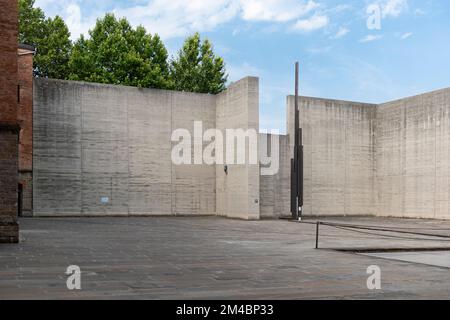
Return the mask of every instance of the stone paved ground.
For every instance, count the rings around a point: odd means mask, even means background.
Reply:
[[[362,247],[378,248],[450,246],[450,242],[436,242],[386,239],[325,227],[321,227],[320,250],[313,249],[315,226],[279,220],[250,222],[210,217],[196,218],[182,217],[154,218],[66,218],[20,219],[22,241],[20,245],[0,245],[0,299],[71,299],[75,298],[88,299],[293,299],[450,299],[450,269],[335,251],[329,248]],[[346,223],[423,228],[435,233],[437,228],[450,230],[450,222],[413,220],[360,218],[333,220]],[[82,268],[82,291],[67,291],[65,268],[74,263]],[[382,290],[374,292],[366,288],[366,267],[376,264],[382,269]]]

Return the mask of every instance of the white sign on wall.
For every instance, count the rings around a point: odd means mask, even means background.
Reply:
[[[108,203],[109,203],[109,197],[101,197],[101,203],[105,204]]]

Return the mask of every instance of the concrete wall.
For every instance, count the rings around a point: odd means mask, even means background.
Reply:
[[[217,165],[216,172],[217,214],[233,218],[252,219],[260,219],[259,193],[260,189],[259,174],[259,164],[249,164],[247,161],[246,164],[228,164],[228,174],[225,174],[223,165]],[[259,132],[259,78],[247,77],[231,85],[228,89],[217,96],[217,104],[216,123],[217,129],[221,130],[225,134],[226,129],[240,128],[244,130],[251,129]],[[258,155],[257,143],[247,147],[247,152],[254,152]],[[246,159],[249,160],[248,153]]]
[[[374,123],[376,112],[376,105],[334,100],[305,97],[299,97],[300,113],[300,125],[303,129],[304,159],[304,215],[374,215]],[[293,138],[294,128],[294,97],[290,95],[287,99],[287,126],[289,135]],[[294,140],[290,139],[290,149],[289,154],[292,158]]]
[[[376,194],[377,206],[377,215],[384,216],[423,218],[450,219],[449,197],[450,189],[450,178],[449,174],[450,162],[450,89],[445,89],[380,105],[377,110],[376,123],[376,172],[377,190]]]
[[[376,105],[303,97],[299,98],[301,126],[304,132],[304,155],[305,215],[368,215],[417,218],[450,219],[449,199],[450,195],[450,88],[382,104]],[[288,126],[290,137],[293,133],[294,99],[291,95],[288,99]],[[293,142],[291,139],[289,153],[291,157]]]
[[[290,216],[290,165],[289,142],[287,135],[282,135],[264,134],[262,133],[259,135],[260,139],[260,153],[263,148],[264,150],[263,144],[267,145],[268,156],[275,156],[275,151],[273,145],[273,138],[277,139],[279,144],[278,157],[279,166],[277,174],[272,175],[260,175],[260,218],[278,218],[284,216]],[[261,168],[269,166],[261,164]]]
[[[294,96],[287,99],[287,136],[279,136],[279,172],[271,176],[261,176],[262,166],[248,163],[250,151],[259,152],[268,135],[257,134],[258,144],[246,147],[246,164],[227,163],[227,174],[223,164],[173,165],[170,152],[176,143],[171,141],[172,130],[183,128],[193,133],[195,121],[202,121],[203,129],[218,128],[226,141],[227,129],[252,129],[257,133],[259,125],[258,79],[249,77],[236,82],[218,96],[210,95],[42,79],[35,79],[34,98],[34,215],[197,215],[216,214],[228,217],[246,219],[274,218],[290,214],[290,161],[293,144]],[[449,162],[450,88],[414,97],[379,105],[306,97],[299,97],[301,126],[303,130],[304,156],[304,215],[368,215],[450,219],[448,200],[450,191]],[[222,151],[226,161],[227,148]]]
[[[172,148],[179,143],[170,141],[174,129],[187,129],[190,133],[194,133],[194,121],[202,121],[202,132],[212,128],[220,129],[225,139],[227,129],[259,129],[258,78],[246,78],[237,82],[218,96],[212,95],[95,84],[78,82],[42,79],[34,79],[34,192],[34,215],[196,215],[217,214],[235,218],[259,219],[259,164],[228,164],[228,175],[224,175],[224,165],[189,164],[175,165],[171,159]],[[251,146],[258,156],[257,144]],[[193,164],[194,152],[193,147],[191,157]],[[204,147],[210,142],[203,142]]]
[[[172,166],[172,175],[173,179],[172,188],[172,196],[173,212],[176,214],[194,215],[203,214],[215,214],[216,210],[216,178],[215,180],[216,169],[214,165],[190,165]],[[213,95],[207,95],[191,93],[173,93],[172,98],[172,129],[181,128],[187,129],[193,133],[194,121],[202,121],[203,131],[208,129],[215,128],[216,112],[216,97]],[[203,142],[203,147],[207,144]]]
[[[2,12],[0,15],[0,242],[13,243],[18,242],[19,238],[17,220],[17,211],[18,169],[18,143],[19,127],[17,123],[18,89],[18,68],[17,61],[18,39],[18,12],[17,1],[5,0],[0,0],[0,5]]]
[[[172,164],[171,157],[172,142],[171,135],[174,128],[191,128],[194,121],[203,121],[205,128],[214,126],[216,115],[216,98],[212,95],[187,93],[55,80],[35,79],[34,86],[34,215],[150,215],[215,214],[215,166],[201,165],[192,166],[188,165],[176,166]]]

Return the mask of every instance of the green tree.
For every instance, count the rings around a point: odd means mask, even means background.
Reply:
[[[67,79],[69,74],[68,64],[72,45],[68,28],[62,18],[58,16],[46,19],[42,9],[34,7],[34,0],[19,0],[19,42],[31,45],[36,48],[36,53],[33,63],[33,67],[35,76],[62,79]]]
[[[47,77],[57,79],[68,79],[69,75],[69,61],[72,48],[72,43],[70,39],[70,33],[67,26],[61,17],[57,16],[54,18],[49,18],[45,21],[44,28],[46,36],[38,42],[37,49],[37,53],[34,59],[35,64],[34,68],[36,76]]]
[[[168,63],[168,54],[163,42],[157,34],[152,36],[141,26],[134,29],[125,18],[117,20],[113,14],[106,14],[102,19],[98,19],[94,28],[89,31],[89,38],[82,36],[73,44],[70,40],[70,34],[66,24],[61,17],[46,18],[44,12],[39,8],[35,7],[35,0],[19,0],[19,42],[26,44],[33,45],[37,51],[34,60],[34,76],[87,81],[93,82],[189,91],[208,93],[219,93],[225,89],[227,78],[224,61],[221,57],[215,55],[211,43],[207,40],[201,42],[199,33],[187,38],[176,59]]]
[[[34,7],[35,0],[19,0],[19,39],[19,43],[31,45],[37,47],[38,43],[45,37],[44,27],[45,23],[45,15],[43,11],[39,8]]]
[[[171,61],[171,78],[175,89],[178,90],[217,94],[226,88],[227,76],[224,62],[222,58],[214,54],[212,44],[207,40],[201,41],[199,33],[196,33],[186,39],[182,48],[179,52],[177,57]]]
[[[93,77],[95,66],[93,54],[89,54],[88,41],[84,37],[84,35],[80,35],[80,37],[74,44],[71,54],[69,62],[69,80],[89,81],[94,82]]]
[[[94,28],[89,31],[90,39],[82,37],[75,43],[69,65],[71,71],[69,79],[104,83],[157,88],[170,88],[169,71],[167,60],[168,55],[165,47],[158,35],[150,36],[142,26],[133,29],[125,18],[117,20],[113,14],[106,14],[104,18],[98,19]]]

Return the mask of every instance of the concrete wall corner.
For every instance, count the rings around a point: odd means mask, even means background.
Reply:
[[[239,164],[235,162],[229,162],[224,156],[224,164],[216,164],[216,213],[217,215],[248,220],[256,220],[260,219],[260,199],[259,195],[260,191],[260,170],[258,158],[259,104],[259,79],[255,77],[246,77],[230,85],[228,89],[221,93],[217,97],[216,124],[216,128],[222,132],[226,142],[226,136],[232,130],[241,129],[247,132],[246,160],[244,164]],[[256,154],[257,163],[250,163],[250,153]],[[227,146],[225,146],[223,155],[227,154]]]

